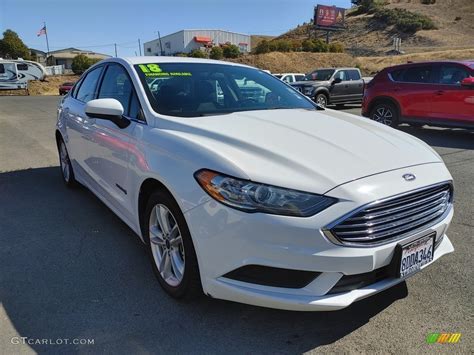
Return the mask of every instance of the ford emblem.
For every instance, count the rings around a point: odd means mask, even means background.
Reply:
[[[416,179],[416,176],[414,174],[408,173],[406,175],[405,173],[402,177],[407,181],[412,181]]]

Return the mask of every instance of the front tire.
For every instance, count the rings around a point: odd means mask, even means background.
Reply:
[[[318,94],[317,94],[315,98],[315,102],[320,106],[324,108],[326,107],[328,103],[328,99],[326,95],[322,93]]]
[[[202,294],[202,289],[197,259],[194,247],[189,230],[184,217],[178,205],[171,195],[162,190],[158,190],[150,196],[146,209],[144,221],[145,240],[154,273],[163,289],[172,297],[177,298],[195,299]]]
[[[74,172],[72,166],[68,153],[66,146],[62,138],[58,141],[58,148],[60,164],[61,173],[63,178],[63,181],[67,187],[72,188],[77,186],[78,184],[75,178]]]
[[[370,119],[386,125],[392,127],[398,126],[399,122],[399,116],[397,108],[393,104],[384,102],[376,105],[371,111],[370,115]]]

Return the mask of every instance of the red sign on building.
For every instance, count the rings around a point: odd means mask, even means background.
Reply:
[[[332,28],[343,28],[345,19],[345,9],[334,6],[317,5],[315,9],[314,18],[314,24],[319,27]]]

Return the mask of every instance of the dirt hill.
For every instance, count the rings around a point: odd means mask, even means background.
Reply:
[[[388,25],[374,18],[374,14],[367,14],[355,15],[355,9],[348,10],[346,14],[346,30],[332,33],[331,40],[339,41],[343,43],[347,51],[354,55],[379,55],[391,50],[394,36],[402,38],[402,50],[408,53],[418,52],[423,48],[427,50],[441,50],[451,48],[461,49],[474,47],[474,0],[436,0],[434,4],[423,4],[421,0],[386,0],[382,8],[387,9],[403,9],[429,17],[434,23],[437,29],[427,30],[421,30],[414,33],[407,33],[401,32],[393,25]],[[279,38],[304,39],[311,37],[324,37],[325,33],[318,31],[314,32],[311,25],[306,24],[298,27],[280,36]]]

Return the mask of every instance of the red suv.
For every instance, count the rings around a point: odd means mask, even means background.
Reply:
[[[372,79],[366,86],[362,104],[362,115],[395,128],[400,123],[407,123],[414,126],[421,126],[425,124],[436,126],[474,128],[474,61],[443,61],[436,62],[412,63],[385,68]]]

